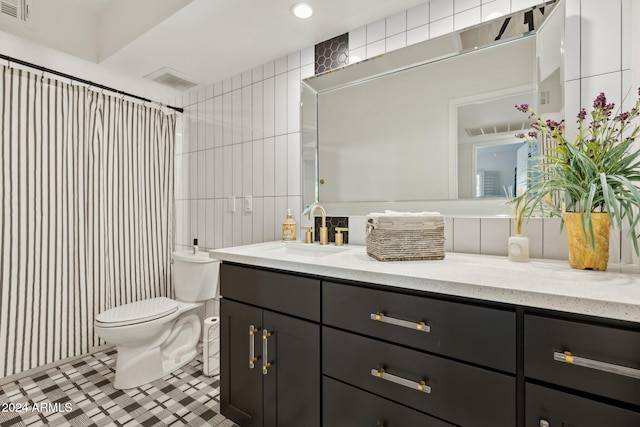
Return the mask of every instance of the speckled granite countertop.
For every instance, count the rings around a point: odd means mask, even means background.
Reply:
[[[226,248],[210,251],[210,257],[225,261],[340,279],[365,282],[399,288],[486,300],[636,322],[640,323],[640,271],[636,266],[611,264],[606,272],[576,270],[569,267],[567,261],[559,261],[535,259],[527,263],[510,262],[506,257],[452,253],[447,253],[445,260],[429,261],[380,262],[366,255],[366,247],[348,245],[338,248],[334,246],[322,247],[305,245],[301,243],[266,242],[258,244]]]

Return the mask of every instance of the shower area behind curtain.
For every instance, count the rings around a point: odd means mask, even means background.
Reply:
[[[85,353],[100,343],[93,331],[93,323],[96,313],[120,304],[156,296],[172,296],[170,253],[173,246],[173,174],[175,115],[150,107],[93,91],[83,86],[68,84],[20,69],[0,66],[0,378],[57,360]]]

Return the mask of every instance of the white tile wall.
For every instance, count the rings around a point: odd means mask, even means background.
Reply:
[[[280,226],[288,207],[292,209],[297,222],[301,223],[299,81],[313,74],[314,48],[310,46],[188,94],[172,103],[185,108],[176,143],[175,173],[176,221],[176,246],[189,246],[196,236],[204,249],[280,239]],[[631,31],[630,9],[633,0],[566,0],[565,74],[566,124],[570,136],[580,106],[588,107],[596,94],[603,90],[611,101],[619,103],[630,86],[631,44],[626,34]],[[538,4],[540,0],[432,0],[349,32],[350,56],[371,57],[484,21]],[[446,218],[445,231],[447,251],[506,255],[506,238],[514,232],[510,220],[482,218]],[[529,237],[531,257],[566,259],[566,239],[557,219],[532,219],[524,223],[523,234]],[[633,249],[624,232],[612,232],[610,258],[631,262]],[[364,244],[364,217],[352,217],[350,221],[350,239],[353,244]],[[253,211],[245,214],[242,201],[245,195],[253,196]],[[236,213],[229,212],[230,196],[236,197]]]
[[[456,252],[480,254],[480,218],[454,218],[453,237],[453,251]]]
[[[580,39],[581,69],[582,76],[591,76],[618,71],[621,67],[621,38],[619,29],[621,25],[621,0],[607,1],[607,7],[602,7],[602,2],[598,0],[581,0],[581,35]],[[610,33],[615,33],[618,37],[612,37]]]
[[[529,242],[530,258],[543,258],[543,219],[539,218],[531,218],[531,219],[523,221],[522,230],[522,235],[529,238]],[[512,221],[511,226],[511,235],[515,235],[515,225]]]
[[[481,7],[480,6],[468,9],[456,14],[454,18],[454,29],[457,31],[461,29],[469,27],[481,23]]]
[[[430,19],[432,22],[446,18],[454,15],[454,0],[432,0],[430,3]]]
[[[308,48],[236,75],[210,86],[184,95],[180,102],[185,108],[176,150],[176,246],[190,246],[193,238],[198,238],[202,249],[214,248],[272,240],[279,237],[279,227],[287,208],[292,208],[298,218],[300,210],[300,154],[299,115],[301,68],[313,66],[313,48]],[[244,212],[244,196],[252,196],[253,212]],[[231,197],[235,197],[235,212],[230,211]]]
[[[480,218],[480,253],[486,255],[507,255],[507,241],[510,235],[510,224],[511,220],[508,218]]]
[[[407,11],[403,11],[390,17],[386,18],[386,37],[394,36],[395,35],[406,32],[407,28]]]
[[[561,218],[545,218],[543,221],[543,258],[552,259],[567,259],[568,257],[566,237],[566,230],[563,226],[562,232],[560,226],[561,222]]]

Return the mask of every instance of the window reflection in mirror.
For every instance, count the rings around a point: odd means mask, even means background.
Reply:
[[[536,148],[516,137],[516,133],[527,133],[531,120],[515,109],[513,105],[527,104],[536,106],[535,93],[531,87],[522,92],[506,96],[497,96],[493,94],[482,94],[472,97],[479,99],[472,102],[463,101],[460,105],[456,105],[456,116],[452,120],[457,121],[458,167],[458,198],[502,198],[509,191],[513,194],[526,186],[529,164],[528,159]],[[514,91],[519,92],[517,87]]]

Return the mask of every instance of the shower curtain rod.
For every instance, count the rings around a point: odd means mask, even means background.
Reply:
[[[87,85],[91,87],[94,87],[102,89],[145,102],[155,103],[183,114],[183,108],[167,105],[142,97],[119,90],[97,83],[83,79],[64,73],[31,63],[4,55],[0,53],[0,58],[8,61],[10,66],[11,62],[18,64],[54,75],[73,80]]]

